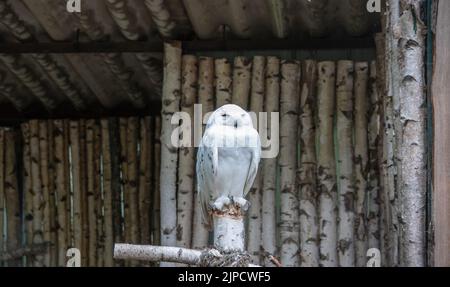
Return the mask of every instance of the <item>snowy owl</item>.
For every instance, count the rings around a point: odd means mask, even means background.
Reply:
[[[224,206],[234,205],[245,211],[249,208],[249,203],[245,198],[251,187],[256,176],[261,154],[261,145],[259,135],[253,125],[250,115],[239,106],[230,104],[218,108],[210,117],[207,123],[205,132],[198,150],[196,168],[199,200],[200,200],[204,224],[210,228],[212,224],[211,212],[222,210]]]

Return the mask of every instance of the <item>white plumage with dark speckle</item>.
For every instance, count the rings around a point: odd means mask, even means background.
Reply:
[[[261,154],[261,145],[259,135],[253,125],[252,120],[249,114],[237,105],[226,105],[217,109],[210,117],[207,123],[206,129],[198,150],[196,167],[198,190],[198,196],[202,210],[204,224],[211,229],[212,223],[210,211],[216,210],[221,211],[225,205],[235,204],[244,210],[248,209],[249,203],[245,198],[251,187],[256,176]]]

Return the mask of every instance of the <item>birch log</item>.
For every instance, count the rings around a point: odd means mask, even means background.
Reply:
[[[74,196],[72,187],[71,178],[71,171],[70,138],[70,120],[64,120],[63,123],[64,128],[63,129],[64,134],[63,143],[64,159],[62,162],[64,167],[65,187],[67,191],[67,200],[65,200],[66,218],[65,228],[66,230],[67,246],[72,247],[74,246],[74,228],[72,219],[72,210],[73,196]],[[66,264],[65,260],[66,256],[66,251],[64,251],[64,267]]]
[[[53,267],[57,266],[57,209],[56,195],[55,180],[55,164],[54,157],[55,149],[54,151],[53,120],[46,120],[47,124],[47,129],[48,159],[48,173],[49,199],[48,205],[49,203],[50,237],[49,243],[50,257],[50,264],[49,266]]]
[[[215,105],[216,109],[226,104],[230,104],[232,100],[232,85],[231,70],[231,66],[228,60],[223,58],[224,59],[215,59],[215,78],[216,84],[215,82],[216,90],[215,94],[216,96],[216,100]]]
[[[0,253],[1,253],[5,252],[4,245],[6,241],[4,235],[4,222],[5,202],[4,184],[5,166],[5,156],[4,152],[5,150],[5,146],[4,129],[0,127]],[[3,267],[3,263],[0,263],[0,267]]]
[[[177,42],[165,44],[165,51],[164,58],[165,62],[164,69],[164,80],[162,102],[163,102],[161,120],[162,129],[161,130],[161,165],[160,188],[161,245],[166,246],[176,246],[176,194],[177,188],[176,184],[177,176],[178,151],[176,147],[179,142],[172,142],[173,127],[171,124],[171,120],[174,113],[179,111],[181,83],[181,44]],[[172,266],[169,264],[162,264],[162,266]]]
[[[296,62],[283,61],[281,65],[281,78],[280,115],[281,119],[280,128],[280,156],[279,161],[281,173],[280,177],[281,193],[281,206],[280,229],[281,248],[280,255],[281,262],[283,266],[290,267],[298,266],[299,262],[298,256],[299,246],[299,231],[298,226],[299,222],[298,215],[298,201],[295,183],[297,163],[297,127],[299,100],[300,65]]]
[[[41,120],[39,123],[39,153],[40,159],[39,163],[41,172],[41,181],[43,201],[42,203],[43,207],[43,220],[42,224],[43,230],[43,238],[44,242],[51,242],[51,229],[50,222],[51,224],[50,213],[50,196],[49,173],[49,165],[48,142],[48,128],[47,121]],[[44,255],[44,265],[49,268],[50,264],[50,251],[48,248],[47,251]]]
[[[354,107],[354,124],[355,134],[354,138],[355,150],[355,225],[354,237],[355,243],[355,260],[356,266],[361,267],[366,266],[367,240],[367,224],[366,220],[368,193],[367,195],[368,179],[368,105],[370,102],[370,96],[368,93],[368,86],[369,66],[367,62],[355,62],[354,96],[355,98]]]
[[[399,60],[399,75],[394,75],[400,84],[398,97],[400,106],[400,113],[399,117],[402,129],[396,132],[396,136],[401,138],[401,145],[397,147],[400,167],[400,229],[401,233],[400,250],[400,262],[401,266],[418,267],[425,266],[426,251],[425,232],[425,214],[427,183],[427,167],[426,144],[426,100],[424,70],[424,56],[426,28],[420,17],[422,0],[409,1],[400,0],[400,16],[396,38],[399,48],[400,55]]]
[[[131,221],[130,208],[129,210],[130,194],[129,190],[128,177],[129,173],[128,170],[127,147],[127,130],[128,126],[126,118],[120,118],[119,121],[120,148],[120,162],[121,170],[122,196],[120,200],[121,204],[121,209],[123,209],[123,215],[121,210],[120,213],[122,218],[123,234],[123,238],[125,242],[131,242],[131,231],[130,227]],[[126,265],[131,262],[125,262]]]
[[[30,131],[29,124],[30,123],[26,122],[21,125],[22,136],[23,140],[23,176],[24,210],[24,219],[26,239],[27,245],[31,245],[33,236],[33,206],[32,195],[31,172],[30,144]],[[29,266],[30,261],[27,257],[27,266]]]
[[[61,120],[54,120],[53,125],[54,147],[55,177],[55,187],[57,202],[57,222],[58,254],[57,266],[65,266],[66,256],[66,251],[68,248],[67,227],[66,223],[68,214],[66,212],[66,205],[70,200],[69,190],[67,188],[68,184],[67,179],[65,176],[65,161],[64,128],[64,122]]]
[[[39,153],[39,122],[36,120],[31,120],[30,123],[30,134],[31,164],[32,192],[33,192],[33,244],[39,244],[43,243],[43,231],[42,227],[43,215],[43,207],[42,203],[43,199],[41,178],[40,174],[39,161],[40,156]],[[33,266],[37,267],[41,267],[45,265],[44,259],[42,255],[38,255],[34,257]]]
[[[6,240],[7,246],[7,250],[13,251],[19,248],[21,244],[21,230],[20,207],[19,192],[18,188],[17,173],[16,146],[16,134],[14,130],[7,129],[4,133],[4,161],[5,165],[4,176],[4,192],[6,208],[7,224],[7,235]],[[21,260],[12,260],[8,262],[8,267],[17,267],[21,266]]]
[[[252,70],[252,61],[247,58],[243,57],[236,57],[234,60],[233,74],[232,87],[232,103],[237,105],[246,110],[247,110],[249,103],[249,95],[251,86]]]
[[[399,202],[399,185],[401,182],[401,165],[398,164],[398,149],[401,144],[402,137],[396,134],[402,129],[399,117],[400,112],[399,93],[399,81],[398,77],[399,73],[399,52],[398,41],[394,38],[395,32],[395,28],[398,24],[400,13],[400,4],[398,0],[394,0],[389,2],[386,28],[384,32],[386,36],[386,42],[385,53],[387,74],[386,75],[387,91],[385,99],[385,107],[386,145],[386,177],[387,183],[386,183],[389,201],[388,207],[389,209],[389,233],[387,253],[389,254],[388,262],[390,266],[399,266],[400,229],[399,222],[400,209]]]
[[[153,162],[151,150],[151,142],[152,132],[150,128],[151,121],[150,117],[140,118],[140,148],[139,171],[139,197],[140,237],[140,242],[143,244],[151,244],[150,233],[150,221],[151,201],[151,182],[152,162]]]
[[[318,197],[316,185],[316,175],[317,165],[315,136],[316,136],[315,112],[316,106],[317,62],[310,60],[306,60],[303,65],[302,70],[301,92],[299,120],[299,139],[301,151],[300,163],[298,169],[299,212],[300,228],[300,263],[302,267],[318,267],[319,263],[318,202]]]
[[[79,155],[80,159],[79,164],[80,181],[79,183],[81,195],[81,220],[82,224],[81,249],[81,253],[84,254],[81,261],[83,266],[88,266],[89,256],[89,232],[88,213],[87,190],[87,178],[86,155],[86,120],[82,118],[79,122],[79,147],[80,151]]]
[[[379,182],[379,162],[378,157],[379,153],[380,131],[380,116],[379,112],[380,106],[380,92],[377,85],[377,63],[373,60],[370,65],[369,91],[370,101],[370,107],[368,110],[369,115],[368,130],[368,156],[369,160],[368,165],[368,187],[367,191],[368,195],[367,231],[368,248],[377,248],[381,251],[380,240],[381,215],[380,208],[381,199],[380,192],[381,192]]]
[[[336,78],[335,73],[336,67],[334,62],[318,62],[318,83],[317,87],[318,103],[318,133],[319,145],[317,174],[318,180],[319,202],[319,223],[320,245],[320,266],[327,267],[334,267],[338,266],[337,249],[337,193],[336,172],[333,139],[333,122],[335,107],[335,86]]]
[[[83,239],[82,228],[82,197],[81,174],[80,170],[81,166],[81,162],[80,155],[81,152],[80,147],[80,127],[78,121],[70,121],[70,144],[71,148],[72,168],[72,174],[73,178],[72,182],[73,198],[73,225],[74,247],[79,249],[82,253],[82,243]],[[87,256],[87,254],[81,253],[81,256]]]
[[[391,81],[391,63],[390,65],[391,54],[386,52],[390,48],[390,43],[386,36],[387,32],[376,35],[377,64],[381,71],[378,78],[378,86],[381,92],[380,96],[381,126],[382,134],[380,147],[380,186],[382,186],[381,197],[383,203],[381,211],[381,216],[383,224],[381,226],[383,231],[380,238],[381,240],[382,262],[384,265],[393,267],[397,265],[397,246],[398,248],[397,219],[395,203],[394,190],[395,190],[394,179],[395,175],[394,154],[394,141],[393,110]],[[387,24],[384,30],[389,31],[387,28],[391,29]],[[386,19],[388,23],[390,19]]]
[[[108,128],[106,131],[105,122],[102,123],[102,138],[106,137],[109,138],[109,142],[105,142],[105,139],[102,139],[102,152],[103,156],[110,156],[111,164],[111,182],[112,214],[113,228],[114,242],[124,242],[123,224],[122,209],[122,183],[121,170],[122,156],[120,139],[121,139],[120,133],[121,131],[118,119],[110,118],[108,121]],[[104,145],[109,144],[109,154]],[[104,220],[107,220],[106,215]]]
[[[104,264],[105,267],[113,267],[113,244],[114,240],[121,239],[120,235],[114,233],[120,229],[120,216],[119,219],[119,226],[115,226],[116,222],[117,222],[115,216],[119,216],[118,214],[114,214],[114,209],[113,200],[115,199],[113,195],[112,176],[111,146],[110,131],[110,121],[107,119],[101,119],[101,135],[102,155],[103,177],[103,191],[104,199],[103,203],[104,209],[104,234],[105,238],[104,241],[105,245]]]
[[[104,210],[104,205],[102,191],[103,181],[102,183],[103,172],[101,162],[101,149],[102,141],[100,121],[94,119],[93,132],[94,170],[93,168],[94,176],[94,184],[93,186],[95,207],[94,214],[96,222],[96,240],[95,247],[96,257],[96,261],[95,265],[98,267],[103,267],[104,265],[106,255],[105,252],[105,224],[103,212]],[[113,226],[108,226],[112,230]],[[111,242],[112,240],[112,234],[111,236]],[[110,222],[108,220],[108,225]]]
[[[338,224],[338,249],[339,265],[342,267],[355,267],[354,225],[354,201],[355,197],[354,160],[353,129],[354,125],[353,120],[354,112],[353,107],[354,63],[351,61],[339,61],[337,68],[337,84],[336,99],[337,123],[338,169],[339,173],[338,182],[338,203],[339,207]]]
[[[195,133],[195,137],[200,140],[202,137],[203,125],[208,121],[208,114],[214,111],[214,60],[209,57],[199,57],[199,77],[198,81],[199,85],[198,96],[198,101],[202,108],[202,113],[203,121],[201,133]],[[192,238],[192,248],[197,249],[205,248],[208,244],[208,236],[209,232],[203,224],[200,203],[197,197],[197,192],[194,193],[194,216]]]
[[[87,198],[89,226],[88,230],[89,232],[89,254],[87,255],[89,260],[88,265],[91,267],[95,266],[97,262],[97,255],[96,251],[98,247],[97,244],[97,227],[96,206],[94,186],[95,184],[95,175],[94,150],[94,129],[95,121],[91,119],[86,121],[86,156],[87,166],[86,164],[87,172]]]
[[[161,235],[160,228],[161,224],[160,213],[160,183],[161,161],[161,143],[160,139],[161,135],[161,117],[155,117],[154,130],[153,146],[154,164],[153,173],[154,183],[152,199],[153,199],[153,204],[152,227],[152,243],[160,245],[161,241]]]
[[[183,139],[179,151],[179,166],[178,185],[177,208],[177,246],[187,248],[191,248],[193,214],[195,159],[195,151],[192,146],[192,129],[185,129],[183,132]],[[196,100],[197,90],[197,57],[190,55],[185,55],[182,59],[182,84],[181,107],[181,111],[188,114],[191,120],[194,118],[194,104]],[[191,125],[192,121],[187,124]],[[187,141],[185,138],[191,139]]]
[[[127,162],[128,166],[127,170],[128,174],[127,186],[128,184],[127,192],[129,193],[127,198],[129,201],[124,203],[126,208],[127,206],[129,210],[128,212],[129,218],[125,217],[125,227],[129,230],[130,234],[130,242],[136,243],[140,242],[140,235],[139,228],[140,224],[139,220],[138,197],[138,185],[137,187],[138,180],[137,176],[138,172],[137,141],[138,137],[139,125],[139,121],[136,117],[128,118],[127,137],[127,143],[126,147],[127,151]]]
[[[262,229],[261,222],[262,178],[259,171],[252,186],[249,193],[248,198],[251,204],[249,209],[247,250],[252,257],[252,263],[259,265],[261,264],[261,239]],[[251,79],[251,86],[250,109],[258,117],[261,112],[263,112],[264,106],[265,78],[265,57],[259,56],[254,56],[252,66],[253,67]],[[253,127],[258,128],[257,121]]]
[[[273,158],[267,158],[262,161],[262,174],[263,180],[262,184],[263,188],[262,193],[262,250],[274,256],[276,252],[276,208],[275,206],[277,178],[277,157]],[[266,90],[265,95],[265,110],[270,116],[270,123],[268,123],[268,133],[273,141],[275,136],[279,137],[278,131],[274,131],[271,129],[274,112],[277,116],[279,111],[280,83],[280,60],[275,57],[267,57],[267,69],[265,75],[265,86]],[[273,264],[266,256],[264,264],[266,266],[273,266]],[[275,148],[273,147],[267,147],[263,146],[262,149]]]

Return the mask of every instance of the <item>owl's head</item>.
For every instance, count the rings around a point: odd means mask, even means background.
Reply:
[[[228,104],[219,108],[213,113],[208,122],[208,126],[215,125],[229,126],[234,128],[251,127],[253,128],[252,120],[249,114],[239,106],[232,104]]]

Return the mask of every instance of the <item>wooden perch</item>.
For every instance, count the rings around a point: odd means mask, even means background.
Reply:
[[[177,247],[157,246],[147,245],[115,244],[114,249],[114,259],[120,259],[131,260],[172,262],[207,267],[260,267],[256,265],[250,264],[250,255],[246,253],[222,253],[218,250],[214,249],[196,250]]]

